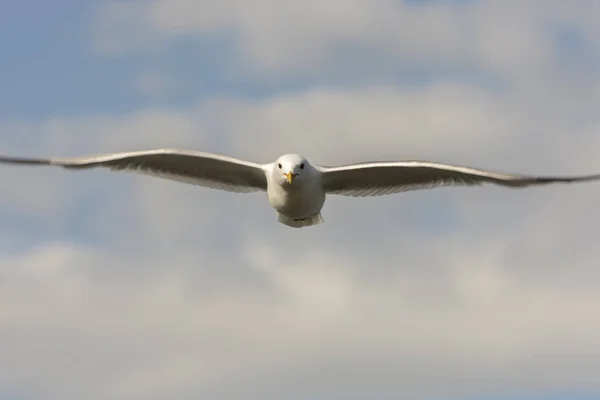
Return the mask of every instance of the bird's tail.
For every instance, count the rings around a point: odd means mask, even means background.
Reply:
[[[324,223],[324,220],[320,212],[314,215],[307,218],[301,219],[294,219],[290,218],[278,213],[278,222],[291,227],[298,228],[307,227]]]

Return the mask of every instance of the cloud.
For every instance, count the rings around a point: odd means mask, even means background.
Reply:
[[[258,162],[270,162],[284,152],[299,152],[318,164],[341,164],[365,160],[424,159],[496,169],[501,171],[546,174],[584,173],[597,167],[593,161],[593,150],[597,144],[598,122],[592,105],[598,102],[598,92],[592,91],[577,102],[556,97],[548,99],[541,105],[542,98],[523,98],[521,92],[489,92],[475,85],[437,83],[418,88],[404,86],[341,90],[317,89],[260,100],[224,97],[204,100],[186,109],[147,109],[124,115],[99,115],[74,118],[54,117],[40,123],[6,122],[0,126],[0,134],[4,132],[4,153],[29,156],[58,157],[164,147],[182,147],[224,153]],[[80,196],[93,189],[99,192],[112,190],[114,184],[121,191],[129,184],[155,192],[137,196],[136,202],[142,203],[163,197],[165,201],[169,198],[162,190],[176,190],[187,194],[192,189],[168,182],[149,183],[150,178],[96,171],[84,172],[96,177],[92,180],[80,173],[69,175],[59,170],[6,167],[0,172],[10,184],[2,187],[2,203],[12,204],[16,210],[42,213],[49,216],[62,210],[62,217],[77,201],[71,200],[76,193]],[[31,141],[26,149],[20,141],[10,141],[9,137],[27,137]],[[210,191],[210,198],[230,198]],[[78,185],[68,185],[72,178]],[[578,156],[583,150],[588,157]],[[18,185],[15,176],[21,177]]]
[[[371,199],[328,198],[324,211],[325,225],[294,231],[277,223],[264,194],[236,195],[133,174],[3,166],[0,175],[0,396],[52,399],[181,399],[431,398],[508,393],[545,393],[572,388],[600,393],[598,234],[600,185],[587,184],[515,190],[493,187],[439,189]],[[265,163],[286,152],[298,152],[319,164],[339,164],[366,160],[425,159],[513,172],[560,175],[598,172],[600,142],[597,2],[545,0],[435,1],[267,1],[144,0],[102,2],[93,11],[89,25],[96,56],[114,56],[143,67],[132,83],[132,90],[165,104],[190,82],[169,69],[184,51],[200,53],[203,61],[189,64],[194,76],[208,58],[217,83],[187,107],[160,107],[33,120],[0,120],[0,154],[57,157],[173,146],[221,153]],[[248,81],[269,95],[239,94]]]
[[[192,37],[215,40],[215,45],[227,47],[234,54],[234,61],[227,57],[226,69],[231,73],[258,76],[265,79],[284,77],[351,77],[353,82],[406,72],[423,75],[429,73],[445,74],[475,72],[503,78],[527,77],[551,74],[569,63],[560,57],[559,44],[555,38],[559,28],[567,27],[594,41],[600,33],[590,17],[598,6],[592,1],[573,4],[556,0],[523,2],[513,1],[433,1],[416,2],[389,0],[370,2],[361,0],[285,2],[266,0],[250,3],[234,0],[220,2],[179,0],[157,0],[133,2],[105,2],[96,12],[93,35],[97,50],[104,52],[160,48],[172,40]],[[586,51],[597,54],[594,46],[587,46]]]
[[[529,268],[528,260],[498,261],[517,249],[525,250],[533,242],[544,242],[541,234],[522,244],[508,236],[474,239],[476,230],[450,233],[428,241],[428,248],[436,251],[406,256],[406,248],[423,246],[423,239],[404,234],[402,244],[372,265],[354,261],[353,251],[331,253],[328,246],[310,248],[310,256],[303,250],[310,240],[297,238],[297,250],[284,251],[273,236],[270,240],[247,241],[246,249],[220,253],[211,263],[203,253],[212,251],[200,245],[173,260],[172,252],[156,251],[130,256],[113,250],[106,256],[102,252],[55,244],[3,262],[2,301],[11,304],[2,314],[3,354],[16,363],[2,369],[4,382],[34,382],[41,392],[57,398],[155,398],[203,396],[214,398],[280,398],[282,394],[349,396],[372,392],[385,399],[401,393],[419,398],[441,394],[438,389],[459,379],[464,385],[453,386],[452,394],[475,393],[509,385],[513,389],[550,389],[567,385],[598,387],[595,323],[598,319],[596,289],[598,274],[579,277],[577,287],[540,279],[526,283],[509,272]],[[598,251],[592,245],[582,256],[573,253],[560,268],[593,271]],[[241,283],[234,273],[215,281],[225,268],[251,276]],[[377,281],[368,276],[387,268],[388,279]],[[538,219],[531,218],[523,223],[535,224]],[[186,251],[176,244],[173,251]],[[564,230],[563,238],[573,233]]]
[[[223,193],[136,175],[97,171],[79,172],[6,167],[2,169],[1,216],[13,222],[0,227],[0,238],[6,249],[0,258],[0,304],[11,305],[0,309],[0,354],[12,363],[0,363],[0,387],[28,386],[38,398],[233,398],[331,397],[426,398],[451,392],[455,395],[485,393],[501,389],[543,391],[572,386],[600,391],[598,341],[598,258],[596,209],[600,194],[597,185],[558,186],[518,191],[491,187],[442,189],[374,199],[329,198],[324,212],[326,223],[316,229],[293,231],[277,224],[264,196]],[[40,122],[5,122],[0,129],[2,152],[23,155],[63,156],[166,146],[216,151],[266,163],[285,151],[297,151],[320,163],[331,164],[375,158],[425,158],[519,172],[565,174],[597,171],[598,119],[591,107],[573,107],[567,98],[522,98],[519,91],[490,91],[471,84],[434,83],[423,87],[374,87],[350,90],[315,89],[256,101],[236,97],[206,99],[187,109],[148,109],[127,114],[53,118]],[[28,147],[10,139],[15,126],[36,146]],[[595,100],[593,89],[579,103]],[[94,236],[80,243],[75,235]],[[76,220],[77,230],[64,222]]]

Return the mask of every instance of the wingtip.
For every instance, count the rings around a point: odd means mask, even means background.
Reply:
[[[595,175],[590,175],[582,176],[571,178],[567,178],[566,181],[571,183],[584,182],[600,180],[600,174],[593,174]]]
[[[52,160],[48,159],[25,158],[0,155],[0,163],[8,164],[31,165],[49,165],[53,164]]]

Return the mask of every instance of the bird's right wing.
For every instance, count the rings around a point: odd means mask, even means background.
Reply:
[[[27,165],[52,165],[64,167],[70,169],[84,169],[96,167],[102,167],[120,171],[133,171],[182,182],[217,189],[234,192],[245,193],[266,190],[267,186],[266,174],[261,165],[224,156],[207,153],[169,149],[153,150],[110,154],[86,157],[58,159],[21,158],[0,156],[0,163],[5,163]]]

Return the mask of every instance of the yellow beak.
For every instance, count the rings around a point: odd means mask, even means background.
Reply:
[[[290,183],[291,184],[293,180],[293,176],[294,176],[292,172],[293,171],[291,171],[286,174],[283,174],[286,176],[288,183]]]

